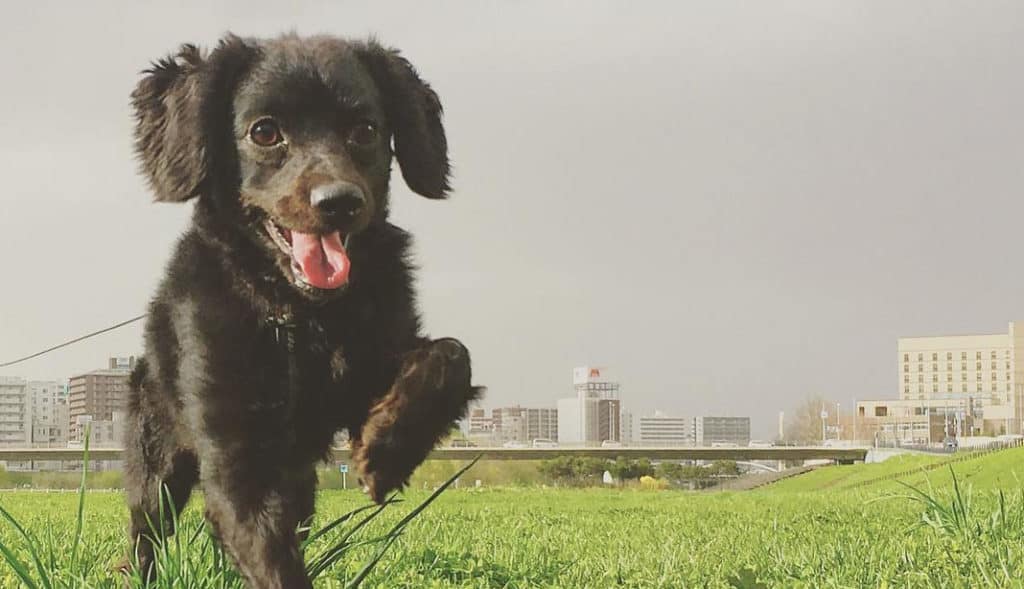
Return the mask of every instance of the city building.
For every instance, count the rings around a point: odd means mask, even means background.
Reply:
[[[38,448],[67,448],[69,417],[67,399],[67,385],[54,381],[28,381],[28,390],[32,408],[32,431],[31,446]],[[66,466],[60,461],[31,461],[28,468],[38,471],[61,470]]]
[[[522,414],[527,440],[542,439],[556,441],[558,440],[558,413],[556,408],[522,408]]]
[[[28,383],[25,379],[17,377],[0,377],[0,445],[4,446],[27,447],[31,446],[32,430],[32,403]]]
[[[1009,322],[1007,332],[997,334],[903,337],[897,339],[897,399],[882,401],[862,401],[857,404],[858,438],[869,439],[878,436],[895,438],[903,442],[939,441],[934,423],[941,423],[942,436],[1021,434],[1024,410],[1024,322]]]
[[[121,410],[114,410],[108,419],[94,419],[89,415],[84,415],[77,418],[77,425],[83,433],[88,428],[90,433],[89,444],[91,448],[118,448],[123,447],[125,423],[124,419],[125,413]],[[82,443],[83,440],[74,440],[75,447]]]
[[[32,424],[32,432],[31,445],[35,447],[65,447],[67,443],[68,426],[69,422],[68,401],[68,391],[67,386],[56,381],[28,381],[28,391],[32,406],[31,418]]]
[[[23,448],[40,447],[66,447],[68,417],[66,397],[66,387],[55,381],[31,381],[17,377],[0,377],[0,446]],[[29,461],[7,461],[5,467],[11,470],[43,470],[61,468],[58,461],[33,462]]]
[[[578,367],[573,370],[573,382],[575,397],[558,400],[558,440],[560,445],[569,445],[598,446],[607,441],[619,442],[621,434],[621,407],[619,397],[619,384],[611,379],[607,369],[596,367]]]
[[[124,412],[130,374],[135,362],[135,357],[110,358],[108,368],[74,376],[69,379],[68,407],[69,441],[80,442],[84,441],[85,428],[84,424],[93,422],[98,432],[105,429],[114,435],[116,429],[113,422],[115,412]],[[122,440],[114,440],[115,445]]]
[[[467,425],[467,433],[475,430],[478,431],[488,431],[493,427],[492,419],[486,415],[486,410],[481,407],[471,407],[465,421]]]
[[[751,438],[750,431],[750,417],[735,417],[705,416],[694,418],[693,430],[696,446],[711,446],[715,444],[735,444],[739,446],[748,446]]]
[[[511,441],[522,442],[527,442],[525,416],[523,410],[519,407],[494,408],[491,413],[493,426],[493,444],[500,445]]]
[[[877,445],[925,445],[942,442],[951,437],[981,435],[984,425],[980,416],[983,410],[983,404],[980,400],[967,399],[878,400],[858,401],[856,418],[852,424],[854,431],[852,438],[871,442]]]
[[[32,404],[27,380],[16,377],[0,377],[0,446],[28,448],[31,444],[32,430]],[[5,461],[0,462],[7,470],[27,470],[31,468],[30,462],[24,461]]]
[[[632,412],[623,410],[621,413],[620,436],[619,440],[624,446],[632,445],[639,440],[635,435],[635,419]]]
[[[483,408],[474,408],[470,410],[467,438],[481,445],[501,445],[507,442],[519,442],[527,445],[538,439],[551,440],[558,440],[558,419],[557,408],[533,408],[514,406],[492,409],[489,418]]]
[[[494,444],[494,422],[493,418],[486,415],[485,409],[479,407],[475,407],[470,410],[467,420],[468,427],[464,431],[468,439],[479,445],[486,446],[490,446]]]
[[[694,418],[669,416],[657,411],[654,416],[640,416],[639,421],[639,445],[649,447],[672,446],[691,446],[695,445],[694,426]]]
[[[738,446],[747,446],[750,442],[750,417],[703,416],[693,417],[672,416],[657,412],[652,416],[643,416],[639,418],[639,446],[711,446],[717,444],[734,444]]]

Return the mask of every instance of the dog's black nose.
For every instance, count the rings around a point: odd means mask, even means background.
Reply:
[[[313,189],[310,196],[311,204],[323,213],[329,222],[344,222],[350,220],[361,212],[366,203],[365,195],[359,187],[352,183],[342,181],[319,186]]]

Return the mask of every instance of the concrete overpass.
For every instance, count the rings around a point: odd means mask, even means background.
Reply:
[[[801,447],[781,446],[766,448],[729,447],[633,447],[611,448],[489,448],[485,447],[451,448],[446,447],[436,449],[428,456],[428,460],[470,460],[481,454],[483,460],[544,460],[562,456],[589,457],[612,459],[619,457],[635,459],[645,458],[658,461],[673,460],[792,461],[817,460],[830,460],[843,464],[864,461],[868,448]],[[83,459],[82,449],[56,448],[0,448],[0,461],[40,461],[44,460],[77,461]],[[89,460],[122,460],[123,449],[96,448],[89,451]],[[332,460],[339,462],[348,462],[352,456],[348,448],[336,448],[331,451]]]

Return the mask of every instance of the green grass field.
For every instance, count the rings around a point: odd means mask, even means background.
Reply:
[[[966,587],[1024,587],[1024,496],[1013,472],[1024,469],[1024,449],[1015,449],[953,464],[960,486],[957,495],[947,466],[928,472],[931,489],[922,473],[901,478],[924,491],[920,495],[890,479],[867,485],[854,485],[922,467],[945,458],[911,457],[870,465],[828,467],[747,493],[700,493],[630,489],[548,489],[536,487],[491,489],[450,489],[409,525],[360,586],[364,587]],[[108,568],[126,552],[126,513],[118,493],[86,493],[81,546],[73,552],[78,495],[4,492],[0,504],[39,540],[41,565],[52,587],[121,587]],[[198,502],[183,515],[182,530],[170,544],[166,565],[176,572],[177,580],[160,587],[239,587],[202,530]],[[353,547],[317,579],[317,587],[344,587],[379,550],[379,542]],[[405,494],[405,502],[389,507],[354,537],[369,540],[379,537],[428,494],[418,489]],[[322,491],[318,499],[318,522],[326,522],[368,502],[356,491]],[[47,587],[13,526],[0,525],[0,540],[27,568],[37,587]],[[306,552],[311,560],[353,526],[354,519],[315,542]],[[0,570],[0,588],[17,587],[21,583],[11,567]]]

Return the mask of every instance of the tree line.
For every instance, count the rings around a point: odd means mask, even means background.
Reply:
[[[738,476],[739,472],[737,464],[733,461],[719,460],[705,466],[689,465],[665,461],[655,465],[645,458],[637,459],[630,459],[619,457],[614,460],[590,457],[559,456],[542,462],[538,468],[546,483],[563,486],[589,486],[602,484],[604,473],[608,472],[617,483],[625,483],[647,477],[663,480],[673,486],[693,488],[703,488],[714,485],[721,478]]]

